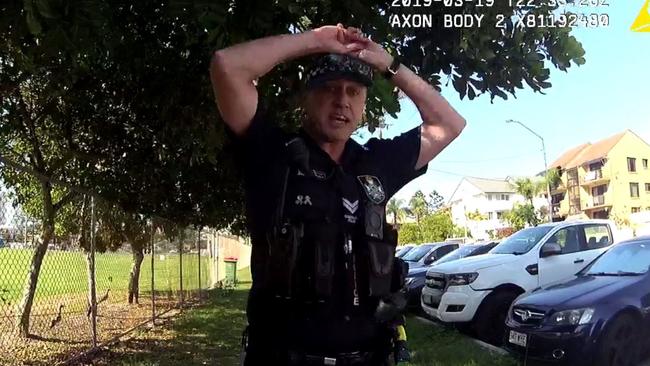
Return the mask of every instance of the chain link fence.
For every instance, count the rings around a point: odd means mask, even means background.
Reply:
[[[82,249],[74,235],[52,237],[42,260],[29,315],[25,316],[26,301],[35,261],[44,230],[41,222],[27,216],[9,199],[9,195],[0,186],[0,365],[29,364],[54,364],[61,363],[108,343],[142,325],[155,323],[155,319],[173,309],[180,309],[203,298],[205,290],[216,285],[223,275],[219,275],[219,251],[219,235],[215,231],[186,228],[170,238],[157,229],[147,228],[150,238],[141,250],[134,249],[127,240],[102,252],[92,245],[89,249]]]

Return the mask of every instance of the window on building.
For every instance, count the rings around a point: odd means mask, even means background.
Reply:
[[[628,171],[630,172],[636,172],[636,158],[627,157]]]
[[[505,201],[509,201],[510,197],[508,194],[501,194],[501,200]]]
[[[601,186],[593,187],[592,190],[592,194],[593,196],[597,196],[604,195],[607,191],[607,185],[599,185]]]
[[[646,192],[650,192],[650,183],[645,183],[645,190]]]
[[[630,183],[630,196],[634,198],[638,198],[639,196],[639,184],[637,183]]]
[[[648,169],[648,159],[642,159],[642,164],[644,169]]]
[[[504,217],[505,211],[497,211],[497,214],[496,212],[497,219],[502,220]]]
[[[494,218],[494,213],[492,212],[488,212],[488,220],[493,220]]]
[[[597,171],[603,168],[603,163],[601,162],[595,162],[597,163],[593,163],[589,164],[589,171]]]
[[[632,213],[636,213],[640,212],[641,208],[639,207],[632,207],[631,210]]]
[[[487,194],[487,198],[490,202],[492,199],[492,195],[491,194]]]

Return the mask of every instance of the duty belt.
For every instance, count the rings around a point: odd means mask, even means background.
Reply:
[[[369,365],[374,355],[374,352],[359,352],[341,353],[327,356],[306,354],[301,352],[289,351],[289,366],[310,365],[317,366],[342,366],[365,365]]]

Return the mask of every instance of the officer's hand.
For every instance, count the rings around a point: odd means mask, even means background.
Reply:
[[[352,27],[348,27],[345,31],[345,36],[348,42],[360,43],[363,44],[363,49],[350,53],[354,56],[366,62],[378,70],[382,72],[386,71],[393,61],[393,57],[380,45],[366,37],[362,33],[359,29]]]
[[[349,54],[350,53],[357,52],[362,49],[365,45],[360,42],[358,42],[351,38],[346,36],[346,28],[341,24],[334,26],[325,26],[312,30],[317,43],[317,47],[320,52],[329,53]]]

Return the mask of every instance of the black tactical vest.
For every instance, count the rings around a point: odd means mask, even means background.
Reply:
[[[304,143],[311,144],[307,137],[297,138],[293,136],[287,143],[287,159],[276,169],[283,174],[283,183],[278,194],[278,205],[275,215],[269,218],[271,224],[267,236],[269,253],[264,288],[279,303],[294,316],[314,316],[337,317],[373,316],[381,299],[389,296],[400,288],[393,274],[395,248],[397,243],[397,233],[386,223],[385,208],[387,197],[377,173],[364,160],[363,147],[355,143],[349,147],[357,150],[351,155],[355,159],[340,166],[321,156],[305,156],[306,151],[326,154],[311,145],[306,149]]]

